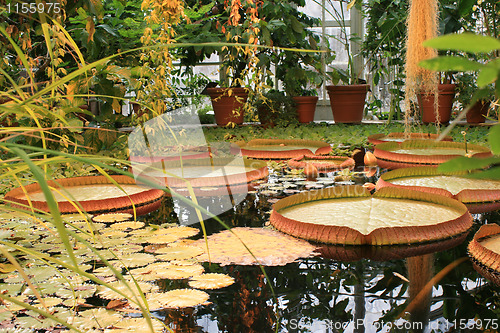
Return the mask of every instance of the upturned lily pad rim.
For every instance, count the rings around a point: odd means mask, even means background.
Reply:
[[[296,158],[305,155],[325,155],[330,153],[332,149],[329,143],[323,141],[298,139],[254,139],[248,142],[240,141],[235,143],[240,147],[241,154],[247,157],[257,159],[276,159],[280,160]],[[276,146],[281,144],[288,145],[306,146],[305,147],[317,148],[315,152],[307,148],[281,151],[255,150],[245,149],[245,147],[254,146],[271,145]],[[238,153],[235,150],[234,153]]]
[[[159,208],[164,191],[159,189],[149,189],[145,187],[144,191],[134,194],[105,199],[89,200],[83,200],[78,202],[63,201],[58,203],[59,210],[63,214],[74,214],[79,212],[79,208],[88,213],[92,214],[114,212],[129,213],[139,215],[144,215]],[[89,176],[65,178],[47,181],[48,185],[55,188],[65,188],[73,186],[87,186],[108,184],[115,186],[112,180],[120,185],[137,185],[135,179],[124,175],[110,175],[109,178],[105,176]],[[30,210],[30,203],[34,209],[46,212],[51,212],[46,201],[26,200],[25,194],[42,191],[39,183],[34,183],[25,186],[16,188],[8,192],[3,199],[7,202],[11,201],[13,206],[26,210]]]
[[[500,226],[497,224],[487,224],[482,226],[475,234],[473,239],[469,244],[468,249],[468,253],[474,265],[474,268],[482,275],[496,284],[500,286],[500,254],[488,249],[481,244],[481,241],[487,238],[500,234]]]
[[[365,188],[357,186],[342,186],[304,192],[279,200],[273,207],[270,219],[271,224],[277,229],[293,236],[320,243],[354,245],[374,245],[378,246],[400,244],[412,244],[448,238],[466,232],[472,225],[472,218],[465,205],[456,200],[444,196],[431,194],[423,192],[391,187],[384,188],[372,194]],[[355,198],[358,197],[369,197],[407,199],[438,204],[457,210],[461,215],[457,218],[432,225],[401,227],[384,227],[376,229],[366,235],[348,226],[327,226],[304,222],[285,217],[278,212],[282,209],[311,201],[347,198]]]
[[[351,157],[339,156],[320,156],[307,154],[299,157],[294,158],[288,161],[289,168],[300,169],[304,169],[308,164],[316,167],[318,171],[330,171],[344,169],[353,169],[355,165],[355,161]],[[340,163],[324,163],[330,160],[333,161],[343,161]],[[315,163],[314,160],[322,161],[322,163]]]
[[[174,189],[177,188],[187,188],[187,181],[193,188],[212,187],[222,187],[225,189],[226,185],[247,184],[253,181],[267,177],[269,173],[266,162],[264,161],[254,160],[243,158],[242,161],[245,167],[255,168],[252,170],[231,175],[211,177],[185,178],[170,176],[172,177],[164,177],[166,185]],[[204,166],[225,166],[235,160],[234,156],[226,158],[208,158],[192,159],[188,161],[170,161],[166,170],[168,173],[168,168],[184,168]],[[150,178],[163,178],[148,175],[146,171],[141,173],[141,177]],[[203,191],[196,191],[200,194],[203,194]],[[159,170],[163,167],[159,166]]]
[[[130,161],[138,163],[152,163],[164,161],[187,160],[202,158],[209,158],[211,155],[211,148],[208,146],[202,146],[198,147],[189,148],[183,151],[184,155],[179,153],[175,155],[170,156],[166,155],[165,156],[157,155],[159,156],[154,155],[148,156],[137,156],[139,155],[129,157]]]
[[[438,134],[428,133],[409,133],[407,134],[403,132],[392,132],[388,134],[381,133],[369,135],[367,138],[368,142],[374,145],[377,145],[382,143],[391,142],[396,142],[389,140],[384,140],[384,138],[391,137],[401,139],[413,139],[432,140],[436,140],[439,136]],[[446,141],[453,141],[452,137],[446,136],[441,140]]]
[[[381,176],[377,182],[376,189],[380,189],[386,187],[395,187],[404,188],[442,195],[452,198],[464,203],[472,214],[492,211],[500,209],[500,189],[496,190],[478,189],[464,189],[457,194],[453,194],[449,191],[445,189],[427,186],[411,186],[390,183],[392,180],[409,177],[424,176],[463,176],[467,174],[466,172],[441,172],[435,167],[413,167],[409,168],[404,168],[388,171]]]
[[[393,152],[399,149],[445,148],[466,149],[465,143],[442,141],[437,142],[428,140],[407,140],[400,143],[396,142],[387,142],[376,145],[374,149],[374,154],[377,159],[378,166],[382,168],[393,169],[405,167],[424,166],[436,166],[453,158],[458,157],[463,155],[455,153],[430,155],[408,154]],[[474,144],[467,144],[467,150],[476,151],[472,156],[475,157],[487,157],[492,156],[491,151],[486,147]]]
[[[445,239],[414,244],[401,244],[380,246],[358,245],[321,244],[316,251],[322,257],[338,261],[349,262],[358,261],[362,259],[368,259],[376,261],[384,261],[404,259],[410,257],[419,256],[444,251],[455,247],[463,243],[467,238],[469,231]]]

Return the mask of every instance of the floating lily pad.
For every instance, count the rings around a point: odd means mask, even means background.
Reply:
[[[158,293],[150,296],[158,304],[159,304],[161,308],[179,308],[194,307],[200,305],[204,303],[209,299],[209,295],[205,292],[199,290],[191,289],[177,289],[162,293]]]
[[[158,290],[158,287],[152,284],[144,282],[137,282],[138,288],[132,281],[127,284],[121,281],[111,282],[110,285],[117,290],[127,296],[125,297],[103,285],[97,286],[97,295],[103,298],[108,299],[123,299],[130,298],[135,299],[135,297],[140,298],[140,294],[139,290],[145,294],[154,291]]]
[[[267,164],[262,161],[255,161],[246,159],[222,158],[209,158],[207,159],[200,159],[178,162],[174,161],[170,162],[165,166],[161,165],[150,167],[144,170],[139,170],[142,176],[162,180],[161,183],[166,185],[176,191],[180,189],[189,189],[188,184],[192,187],[196,194],[207,194],[207,188],[214,187],[217,189],[228,185],[245,184],[267,177],[268,173]]]
[[[202,249],[192,246],[168,246],[170,247],[165,247],[158,249],[155,253],[160,255],[156,257],[161,260],[167,260],[165,261],[174,260],[180,260],[193,258],[203,253]]]
[[[467,144],[455,142],[437,142],[426,140],[409,140],[401,143],[393,142],[382,143],[374,147],[374,154],[377,159],[378,166],[382,168],[393,169],[408,167],[423,166],[436,166],[451,159],[468,154],[475,157],[484,157],[491,156],[491,152],[488,148],[472,144]]]
[[[189,286],[193,288],[204,289],[219,289],[234,284],[234,278],[225,274],[217,273],[206,273],[190,278]]]
[[[124,265],[124,267],[128,267],[130,268],[134,267],[145,266],[155,261],[155,257],[153,255],[145,253],[130,253],[132,254],[123,255],[119,256],[119,260],[111,260],[110,263],[118,267],[122,265]]]
[[[125,318],[119,322],[114,324],[112,329],[107,330],[106,332],[122,333],[123,332],[146,333],[150,333],[151,329],[146,319],[144,318]],[[160,322],[152,317],[151,323],[153,327],[153,332],[162,332],[164,328],[161,322]]]
[[[102,214],[94,216],[93,219],[94,222],[107,223],[113,223],[127,221],[131,220],[133,217],[133,215],[129,213],[109,213],[105,214]]]
[[[394,132],[387,134],[376,134],[370,135],[367,139],[369,143],[376,145],[387,142],[402,142],[406,140],[412,139],[427,140],[431,140],[435,141],[440,135],[428,133],[410,133]],[[453,139],[449,136],[445,136],[442,141],[453,141]]]
[[[360,186],[341,186],[300,193],[283,199],[274,205],[270,220],[272,225],[278,229],[294,236],[318,242],[334,244],[359,245],[378,245],[411,244],[448,238],[466,232],[472,225],[472,218],[464,204],[455,200],[442,196],[415,191],[393,188],[382,189],[373,195],[366,189]]]
[[[468,208],[471,213],[478,213],[491,211],[500,209],[500,180],[479,179],[469,178],[463,173],[449,173],[439,172],[435,167],[415,167],[395,170],[383,174],[377,183],[377,188],[392,186],[405,188],[443,195],[456,199],[464,203]]]
[[[285,265],[299,258],[307,257],[311,255],[315,248],[306,241],[300,240],[270,229],[237,227],[230,230],[226,230],[208,237],[208,253],[204,238],[193,243],[196,246],[205,249],[205,253],[196,259],[203,261],[208,261],[218,263],[222,265],[229,265],[233,264],[242,265],[255,265],[259,264],[267,266],[278,266]],[[243,243],[249,248],[247,249],[243,244]]]
[[[81,311],[78,317],[70,318],[69,323],[77,327],[85,329],[90,329],[107,327],[117,323],[123,320],[123,316],[115,311],[109,310],[102,308],[97,308],[95,309]]]
[[[100,236],[104,238],[117,238],[121,239],[125,238],[128,234],[125,232],[120,230],[108,229],[106,230],[102,230]]]
[[[269,159],[286,160],[306,155],[324,155],[330,153],[331,149],[330,145],[327,143],[322,141],[304,140],[284,140],[262,139],[254,139],[247,143],[243,142],[239,142],[237,143],[241,150],[241,154],[248,157],[256,159]]]
[[[142,186],[137,185],[134,179],[126,176],[109,176],[121,186],[119,187],[112,183],[108,177],[102,176],[89,176],[85,177],[66,178],[47,182],[53,189],[53,194],[58,203],[60,211],[65,214],[74,214],[78,212],[79,206],[87,213],[96,213],[110,211],[133,212],[135,206],[135,211],[137,215],[142,215],[157,209],[160,204],[160,200],[163,196],[164,192],[158,189],[152,189]],[[17,203],[16,207],[27,210],[29,210],[30,204],[36,209],[50,213],[49,207],[38,183],[34,183],[21,188],[17,188],[10,191],[5,195],[5,200]],[[25,193],[29,196],[29,201]]]
[[[294,158],[288,161],[288,165],[292,168],[297,169],[304,169],[307,165],[311,165],[315,167],[319,172],[326,172],[345,169],[353,169],[355,165],[355,161],[350,157],[332,156],[325,156],[305,155],[301,157]]]
[[[500,226],[496,224],[487,224],[482,226],[475,235],[468,247],[469,255],[473,263],[475,269],[482,275],[496,284],[500,286]]]
[[[448,250],[463,243],[466,239],[468,232],[463,233],[463,234],[446,239],[437,241],[406,245],[371,246],[367,245],[324,245],[318,246],[317,253],[322,257],[344,262],[358,261],[364,259],[368,259],[378,261],[386,261],[402,259]]]
[[[159,279],[168,279],[172,280],[185,279],[202,274],[204,272],[204,268],[200,264],[180,265],[175,264],[171,263],[155,263],[148,266],[148,268],[153,270],[154,274],[156,274]]]
[[[111,225],[111,228],[119,230],[125,230],[129,229],[133,230],[142,228],[145,224],[144,222],[136,221],[130,221],[126,222],[122,222]]]

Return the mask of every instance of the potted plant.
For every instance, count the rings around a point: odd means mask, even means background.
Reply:
[[[273,127],[278,124],[283,125],[292,123],[298,121],[294,114],[295,107],[294,102],[291,97],[286,95],[284,92],[273,89],[271,89],[259,95],[254,103],[259,120],[264,127]]]
[[[424,124],[434,123],[447,124],[450,120],[455,96],[456,84],[452,83],[450,78],[438,84],[437,95],[437,105],[435,99],[436,97],[434,93],[430,92],[422,91],[417,94],[418,104],[420,109],[421,119]]]
[[[219,56],[219,61],[223,64],[220,70],[220,80],[210,83],[201,93],[210,96],[217,125],[221,126],[243,124],[245,110],[248,106],[247,102],[249,91],[246,80],[255,63],[255,48],[240,46],[244,44],[252,44],[252,40],[258,40],[254,31],[250,29],[256,16],[247,10],[234,11],[234,4],[220,3],[207,4],[200,6],[200,2],[189,0],[185,6],[190,10],[184,10],[188,18],[176,28],[177,36],[176,41],[185,45],[174,49],[180,60],[181,67],[188,69],[201,63],[215,54]],[[243,6],[251,6],[249,3]]]
[[[316,107],[318,99],[317,88],[321,86],[323,82],[323,76],[321,73],[321,62],[319,53],[311,53],[301,54],[297,52],[285,52],[278,65],[276,71],[276,76],[283,82],[285,93],[293,99],[298,120],[301,123],[308,123],[313,121]]]
[[[466,114],[466,119],[468,123],[473,124],[481,123],[485,122],[489,110],[491,105],[491,101],[494,100],[494,89],[492,85],[488,85],[481,92],[480,96],[478,96],[478,100],[471,106],[469,108]],[[469,105],[475,92],[478,90],[477,83],[477,72],[464,72],[457,76],[456,83],[457,81],[457,100],[464,111]]]
[[[340,11],[333,2],[331,5],[332,11],[330,12],[333,18],[338,24],[340,28],[340,36],[329,36],[340,42],[343,46],[347,56],[347,66],[345,69],[338,67],[330,66],[330,71],[327,72],[332,85],[327,85],[326,88],[330,99],[330,103],[334,120],[337,123],[360,123],[363,119],[366,95],[370,88],[366,81],[360,77],[361,70],[355,66],[354,56],[352,53],[350,43],[359,41],[359,37],[348,35],[342,1],[338,1],[341,6]]]

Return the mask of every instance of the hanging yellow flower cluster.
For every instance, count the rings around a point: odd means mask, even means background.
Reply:
[[[146,20],[149,26],[145,30],[141,40],[144,46],[148,47],[141,55],[140,60],[142,61],[141,78],[139,82],[140,87],[136,87],[137,95],[137,99],[152,109],[152,114],[145,117],[153,117],[164,113],[166,109],[165,99],[172,96],[173,93],[170,73],[173,68],[173,60],[168,45],[174,43],[175,31],[174,26],[180,23],[182,19],[189,20],[184,13],[184,2],[179,0],[143,0],[141,9],[148,13]],[[160,26],[153,32],[151,26]]]
[[[224,56],[223,57],[226,64],[225,75],[231,79],[229,85],[234,86],[240,86],[244,85],[244,79],[250,75],[255,74],[255,70],[258,60],[256,53],[258,42],[258,37],[260,30],[258,27],[259,19],[259,10],[263,2],[260,0],[246,0],[244,4],[239,0],[225,0],[225,8],[229,10],[229,17],[227,23],[221,27],[221,31],[225,34],[227,42],[247,44],[245,45],[235,45],[230,48],[223,47]],[[254,86],[259,86],[257,75],[253,75],[253,82]]]

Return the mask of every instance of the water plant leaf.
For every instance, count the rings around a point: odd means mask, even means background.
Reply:
[[[71,318],[69,320],[73,325],[82,329],[91,329],[107,327],[115,324],[123,320],[123,316],[115,311],[109,310],[102,308],[95,308],[97,309],[92,309],[81,311],[77,317]]]
[[[266,266],[278,266],[285,265],[296,260],[296,259],[310,256],[316,247],[305,241],[294,238],[280,232],[269,229],[238,227],[215,234],[207,237],[208,245],[210,252],[210,261],[224,265],[255,265],[260,264]],[[198,240],[194,244],[202,248],[206,248],[204,240]],[[201,261],[209,261],[208,255],[205,253],[197,259]]]
[[[144,318],[125,318],[112,326],[115,328],[107,330],[107,332],[114,333],[130,332],[143,333],[151,333],[151,329],[146,319]],[[152,324],[154,332],[161,332],[164,328],[163,324],[157,320],[152,320]]]
[[[152,244],[166,244],[175,242],[183,237],[173,234],[168,234],[166,235],[157,235],[153,238],[148,238],[147,241]]]
[[[118,260],[110,260],[109,262],[115,266],[115,267],[119,267],[123,265],[130,268],[134,267],[145,266],[155,261],[155,257],[153,255],[145,253],[133,253],[121,256],[120,256]]]
[[[0,273],[5,274],[3,273],[8,273],[12,272],[16,269],[14,265],[6,263],[0,263]]]
[[[55,297],[42,297],[43,301],[47,307],[52,307],[58,305],[62,303],[62,299]],[[40,304],[39,300],[35,301],[35,304]]]
[[[199,248],[192,246],[169,246],[158,249],[155,253],[161,256],[157,256],[161,260],[167,260],[165,261],[174,260],[180,260],[193,258],[200,255],[204,252],[201,248]]]
[[[194,307],[200,305],[204,303],[209,299],[209,295],[205,292],[199,290],[193,289],[176,289],[163,293],[158,293],[151,296],[156,302],[160,303],[162,308],[181,308]]]
[[[154,263],[147,266],[156,274],[159,279],[169,279],[174,280],[181,279],[185,279],[202,274],[204,272],[204,268],[200,264],[182,265],[175,264],[171,263]]]
[[[105,238],[120,238],[120,239],[124,238],[128,235],[127,233],[123,231],[118,229],[114,230],[113,229],[110,229],[106,230],[102,230],[101,232],[101,236]]]
[[[410,244],[426,241],[442,239],[466,232],[472,225],[472,219],[465,205],[453,199],[444,196],[392,187],[382,188],[373,195],[366,189],[360,186],[341,186],[300,193],[283,199],[274,205],[270,220],[272,225],[278,229],[297,237],[319,242],[334,244],[359,245],[377,245]]]
[[[111,225],[111,228],[115,229],[120,230],[132,229],[133,230],[142,228],[145,224],[144,222],[136,221],[132,221],[128,222],[121,222]]]
[[[225,274],[217,273],[206,273],[190,278],[190,281],[188,282],[189,286],[193,288],[204,289],[219,289],[234,284],[234,278]]]
[[[122,281],[117,281],[109,284],[116,289],[127,295],[127,299],[131,298],[140,297],[140,293],[135,284],[131,283],[126,283]],[[97,287],[96,294],[102,298],[111,300],[114,299],[122,300],[125,299],[123,296],[105,286],[101,285]],[[145,294],[152,291],[157,291],[158,287],[152,284],[144,282],[138,282],[137,284],[141,291]]]
[[[495,210],[500,208],[500,176],[498,179],[486,178],[495,168],[490,169],[484,172],[477,173],[482,178],[472,177],[476,173],[467,173],[463,172],[447,173],[439,172],[438,169],[431,167],[416,167],[393,170],[383,174],[376,184],[378,189],[388,186],[404,187],[409,189],[416,190],[448,196],[463,202],[467,207],[471,213],[480,213]]]
[[[128,213],[108,213],[106,214],[102,214],[94,216],[93,219],[94,222],[108,223],[121,222],[133,219],[133,215]]]

